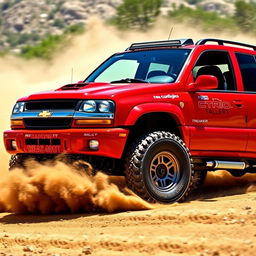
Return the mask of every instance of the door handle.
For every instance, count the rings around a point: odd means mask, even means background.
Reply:
[[[234,105],[240,108],[242,108],[244,105],[242,101],[240,100],[233,100]]]

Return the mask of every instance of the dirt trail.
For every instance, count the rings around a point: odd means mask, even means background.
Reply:
[[[256,239],[256,193],[252,184],[256,179],[254,174],[241,179],[233,178],[228,175],[224,175],[229,185],[225,187],[224,182],[220,182],[223,178],[223,173],[213,175],[209,174],[205,187],[193,197],[189,203],[157,206],[155,209],[143,211],[131,211],[107,214],[102,212],[90,214],[36,215],[18,215],[7,213],[0,213],[0,255],[52,255],[70,256],[81,255],[189,255],[208,256],[227,255],[232,256],[255,255]],[[123,179],[118,177],[120,186]]]

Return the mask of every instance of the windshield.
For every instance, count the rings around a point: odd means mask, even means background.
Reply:
[[[117,54],[112,56],[94,71],[84,82],[97,82],[120,83],[142,82],[143,83],[170,83],[175,82],[190,52],[190,49],[163,49],[159,50],[152,50],[132,52],[126,52],[121,54]]]

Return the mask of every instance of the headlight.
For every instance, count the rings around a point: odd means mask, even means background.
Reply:
[[[110,105],[109,101],[100,101],[98,106],[99,112],[108,113],[110,112]]]
[[[113,101],[109,100],[87,100],[83,102],[82,103],[80,107],[79,111],[93,113],[114,113],[114,111],[115,105]]]
[[[25,108],[25,103],[23,102],[17,102],[14,106],[12,113],[13,114],[17,114],[23,112],[24,112]]]
[[[95,112],[96,110],[96,102],[92,100],[87,100],[89,101],[84,101],[81,106],[80,109],[80,111],[88,112],[92,113],[90,112]]]

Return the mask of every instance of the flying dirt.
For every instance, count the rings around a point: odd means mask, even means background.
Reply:
[[[42,164],[40,164],[32,160],[28,160],[26,164],[28,166],[26,170],[19,169],[13,170],[0,180],[0,210],[4,211],[8,211],[16,213],[39,213],[43,214],[62,213],[69,213],[104,211],[110,212],[124,210],[136,210],[151,209],[154,207],[133,194],[128,190],[121,192],[117,186],[111,181],[111,177],[99,172],[94,176],[90,175],[92,169],[88,163],[86,169],[80,172],[75,168],[75,164],[68,165],[59,160]]]
[[[42,164],[38,163],[33,160],[27,161],[25,169],[18,169],[8,172],[8,163],[9,157],[0,141],[0,174],[0,255],[10,256],[17,255],[59,255],[64,256],[91,255],[185,255],[216,256],[221,255],[238,256],[255,254],[256,234],[255,228],[256,224],[256,175],[250,174],[236,178],[225,172],[209,173],[203,187],[195,193],[185,203],[168,205],[152,205],[139,198],[125,187],[124,178],[107,176],[101,172],[94,176],[90,176],[91,166],[87,164],[87,171],[81,172],[77,166],[65,163],[59,159]],[[190,37],[194,39],[217,37],[213,34],[199,32],[186,26],[171,24],[161,19],[152,30],[145,32],[121,32],[102,24],[98,19],[92,19],[87,28],[86,33],[72,40],[72,45],[63,52],[58,54],[49,62],[34,60],[26,61],[9,55],[0,60],[1,102],[1,119],[0,128],[1,132],[9,128],[11,109],[18,98],[34,92],[56,88],[71,82],[71,72],[73,68],[73,82],[82,80],[105,59],[114,52],[122,51],[134,42],[160,40],[167,39],[170,28],[174,27],[172,38]],[[252,38],[246,38],[242,35],[232,36],[228,34],[217,35],[225,39],[254,43]]]

